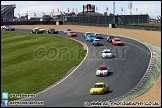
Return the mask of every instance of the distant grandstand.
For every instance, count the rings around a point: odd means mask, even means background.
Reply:
[[[10,20],[14,19],[14,10],[16,7],[16,5],[14,4],[10,4],[12,5],[1,5],[1,22],[9,21]]]

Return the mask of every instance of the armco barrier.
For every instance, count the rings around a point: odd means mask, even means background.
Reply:
[[[127,93],[123,95],[113,99],[109,100],[111,102],[117,101],[132,94],[133,93],[143,85],[146,81],[152,71],[152,67],[153,68],[156,55],[155,51],[153,50],[151,50],[151,57],[149,65],[146,72],[143,77],[137,85],[131,90]]]

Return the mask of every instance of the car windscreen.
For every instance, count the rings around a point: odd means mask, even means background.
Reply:
[[[94,37],[96,37],[92,35],[88,36],[92,38]]]
[[[107,70],[107,68],[98,68],[98,70]]]
[[[8,29],[12,27],[8,26],[5,28],[9,28]]]
[[[95,42],[100,42],[100,40],[95,40]]]
[[[67,29],[67,31],[71,31],[71,29]]]
[[[35,31],[39,31],[39,29],[34,29]]]
[[[103,51],[103,53],[113,53],[110,51]]]
[[[94,88],[103,88],[103,84],[96,84],[95,83]]]
[[[51,29],[51,31],[54,31],[56,29]]]

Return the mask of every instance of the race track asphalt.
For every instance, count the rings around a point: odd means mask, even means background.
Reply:
[[[137,85],[145,73],[149,64],[150,59],[151,55],[150,50],[144,45],[134,40],[122,37],[118,37],[124,42],[124,46],[115,46],[110,43],[106,42],[106,37],[108,36],[103,34],[101,35],[105,38],[100,41],[105,45],[101,46],[94,46],[93,47],[92,42],[86,41],[83,35],[83,33],[77,33],[78,37],[71,37],[87,44],[89,51],[86,59],[78,69],[66,79],[62,82],[56,86],[49,90],[36,96],[36,98],[32,98],[24,99],[24,101],[44,101],[44,105],[38,106],[39,107],[45,107],[43,106],[50,107],[82,107],[84,106],[84,102],[89,101],[87,102],[98,101],[107,101],[113,99],[122,95],[128,92]],[[108,92],[103,95],[90,95],[89,92],[90,88],[98,81],[103,81],[109,85],[109,92]],[[97,67],[102,64],[106,64],[110,69],[110,73],[108,76],[104,77],[96,77],[95,73]],[[105,48],[109,48],[112,49],[113,53],[116,57],[112,59],[102,59],[101,55],[101,51]],[[29,29],[16,29],[16,31],[23,32],[27,32],[31,33]],[[60,30],[58,35],[63,36],[67,36],[61,31]],[[51,36],[53,35],[52,33]],[[117,37],[119,36],[114,36]]]

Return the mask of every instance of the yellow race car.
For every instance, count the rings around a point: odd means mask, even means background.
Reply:
[[[98,82],[93,86],[94,87],[90,89],[90,93],[91,95],[94,94],[103,94],[109,90],[109,88],[108,84],[106,84],[103,82]]]
[[[36,28],[43,32],[45,32],[45,29],[41,28],[42,27],[38,27]]]

